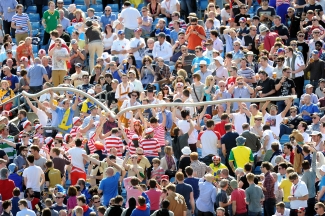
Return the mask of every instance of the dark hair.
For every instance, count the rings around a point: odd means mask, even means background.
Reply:
[[[310,169],[310,164],[308,160],[304,160],[302,163],[302,168],[303,170],[307,170]]]
[[[167,199],[166,199],[162,201],[162,207],[163,209],[167,209],[169,207],[170,203]]]
[[[293,151],[293,147],[291,143],[285,143],[284,146],[285,146],[292,152]]]
[[[20,110],[19,110],[18,114],[20,114],[24,116],[25,118],[27,115],[27,114],[26,110],[22,109]]]
[[[105,34],[107,34],[107,27],[109,26],[111,29],[111,34],[112,32],[113,34],[114,30],[111,24],[107,24],[105,27],[105,31],[104,29]]]
[[[271,145],[271,149],[276,152],[277,151],[279,150],[279,143],[275,142],[274,141]]]
[[[28,155],[27,157],[27,161],[30,163],[34,163],[35,157],[34,159],[34,155]]]
[[[103,214],[104,215],[106,211],[106,208],[103,206],[99,206],[97,209],[99,213]],[[130,199],[131,199],[131,198],[130,197]]]
[[[185,169],[185,171],[187,175],[188,176],[192,176],[193,174],[193,168],[191,166],[187,166]]]
[[[16,186],[13,190],[13,195],[15,196],[19,196],[20,194],[20,189],[17,187]]]
[[[39,146],[35,145],[33,145],[29,148],[32,150],[39,152],[40,151]]]
[[[131,3],[129,1],[125,1],[123,5],[127,7],[131,6]]]
[[[183,92],[182,92],[185,97],[189,97],[190,95],[190,93],[188,89],[184,89]]]
[[[51,210],[48,208],[44,208],[42,211],[42,216],[51,216]]]
[[[79,147],[82,145],[82,140],[78,138],[75,140],[75,144],[78,148]]]
[[[282,162],[278,164],[278,167],[280,167],[284,169],[287,169],[288,167],[288,166],[286,162]]]
[[[224,126],[226,131],[227,131],[231,129],[232,129],[232,124],[230,123],[226,123],[228,124],[224,124],[226,125]]]
[[[77,197],[77,200],[82,202],[85,203],[86,203],[86,199],[84,195],[81,195]]]
[[[262,129],[263,131],[268,130],[270,130],[270,126],[268,125],[264,125]]]
[[[183,119],[187,119],[185,118],[190,115],[190,114],[189,110],[188,110],[184,109],[186,110],[181,110],[181,116]]]
[[[300,123],[304,129],[305,132],[307,129],[307,123],[303,121],[300,122]]]
[[[244,166],[244,170],[250,172],[252,169],[252,165],[250,163],[246,163]]]
[[[149,183],[150,188],[156,188],[157,182],[155,179],[151,179],[150,178]]]
[[[138,196],[138,202],[139,206],[141,206],[145,205],[146,201],[146,199],[142,196]]]
[[[51,168],[53,165],[53,164],[52,160],[48,160],[48,162],[47,160],[45,164],[47,168]]]
[[[116,204],[120,204],[118,203],[123,202],[123,197],[119,195],[118,194],[115,198],[114,203]]]
[[[2,205],[3,209],[7,210],[6,209],[10,206],[12,205],[12,204],[11,200],[7,200],[3,201]]]
[[[269,169],[270,171],[272,167],[270,163],[268,162],[262,162],[261,167],[262,167],[269,171]]]
[[[27,73],[28,72],[24,69],[23,68],[20,72],[20,73],[22,77],[26,75]]]
[[[213,126],[214,126],[214,121],[212,119],[208,119],[210,120],[207,120],[206,125],[207,128],[209,128]]]
[[[159,120],[155,117],[151,117],[150,119],[150,123],[157,123],[158,121]]]
[[[71,186],[69,187],[67,192],[68,196],[76,196],[77,194],[77,188],[75,186]]]
[[[130,57],[127,57],[132,59],[132,65],[137,66],[136,63],[136,62],[135,58],[133,54],[129,54],[128,56]],[[127,68],[129,68],[129,63],[127,60],[126,67]]]

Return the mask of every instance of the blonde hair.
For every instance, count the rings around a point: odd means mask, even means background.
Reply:
[[[164,150],[165,154],[166,154],[170,156],[172,155],[172,147],[170,146],[166,146]]]
[[[213,78],[214,79],[212,75],[210,75],[206,77],[205,84],[206,87],[210,86],[211,82],[211,78],[213,82]]]
[[[6,84],[9,89],[9,82],[6,80],[1,80],[1,87],[2,85],[2,84]]]

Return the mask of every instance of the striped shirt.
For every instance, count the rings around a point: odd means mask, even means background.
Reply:
[[[41,134],[36,134],[35,133],[34,138],[38,138],[40,141],[40,143],[44,143],[44,139],[45,140],[43,135]]]
[[[154,129],[154,138],[156,138],[160,146],[165,146],[165,128],[159,124],[159,126],[158,126],[152,129]]]
[[[0,149],[4,150],[5,151],[7,155],[9,160],[13,160],[16,156],[16,149],[4,142],[5,143],[0,143]],[[7,138],[4,139],[12,142],[14,142],[14,137],[9,135]]]
[[[29,31],[28,25],[29,19],[28,15],[26,13],[18,14],[16,13],[12,18],[12,22],[14,22],[16,26],[21,27],[23,28],[19,29],[16,29],[15,32],[16,34],[20,34],[25,33]]]
[[[94,138],[96,134],[97,133],[92,133],[94,134],[90,137],[89,138],[88,143],[87,144],[91,155],[92,154],[96,151],[96,148],[94,144],[95,144],[95,139]]]
[[[241,76],[247,79],[250,79],[254,78],[255,74],[255,73],[251,68],[247,67],[245,69],[241,68],[238,71],[238,76]],[[253,86],[253,84],[251,83],[246,83],[250,86]]]
[[[80,126],[73,126],[70,132],[71,137],[74,138],[78,135],[77,134],[80,130]]]
[[[146,157],[158,157],[158,150],[160,150],[160,146],[157,139],[153,138],[154,139],[142,139],[140,142],[140,146],[143,150]]]
[[[106,138],[105,139],[105,146],[107,153],[112,148],[116,148],[117,150],[117,155],[118,157],[122,157],[122,153],[120,149],[124,147],[123,144],[122,139],[118,137],[114,136],[110,136]]]
[[[130,153],[130,155],[136,154],[136,148],[131,140],[128,144],[128,150]]]

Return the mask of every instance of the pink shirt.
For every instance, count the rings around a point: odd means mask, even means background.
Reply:
[[[69,210],[75,208],[73,207],[77,206],[77,197],[76,196],[72,196],[68,198],[67,203],[67,208],[68,212]]]
[[[162,191],[158,189],[151,189],[145,192],[148,196],[150,201],[150,210],[158,210],[160,207],[160,197],[162,193]]]
[[[128,202],[129,198],[134,197],[136,200],[137,201],[138,196],[141,196],[142,192],[138,189],[133,187],[130,182],[131,180],[134,176],[133,176],[123,179],[123,183],[127,193],[126,209],[127,207],[128,209]],[[138,201],[137,204],[138,206]]]

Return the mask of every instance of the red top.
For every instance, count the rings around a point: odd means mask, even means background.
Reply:
[[[149,198],[150,200],[150,210],[158,210],[160,207],[160,197],[162,193],[162,191],[158,189],[150,189],[145,192]]]
[[[290,155],[290,163],[293,164],[294,164],[294,152],[292,151]],[[286,157],[286,156],[284,153],[283,156],[284,160]]]
[[[266,34],[264,41],[264,49],[268,51],[269,53],[271,49],[276,41],[276,38],[280,36],[276,33],[274,32],[270,32]]]
[[[3,180],[0,180],[0,185],[1,185],[0,189],[0,193],[2,196],[2,200],[8,200],[12,198],[13,196],[12,192],[15,187],[15,185],[14,181],[7,179]]]
[[[236,215],[239,214],[243,214],[247,212],[245,200],[245,190],[241,189],[242,188],[238,188],[234,190],[233,191],[231,194],[231,201],[236,201]]]
[[[225,127],[225,124],[230,123],[224,120],[221,120],[221,121],[215,124],[214,131],[220,132],[219,133],[221,137],[226,133]],[[235,129],[233,125],[232,124],[232,128]]]

